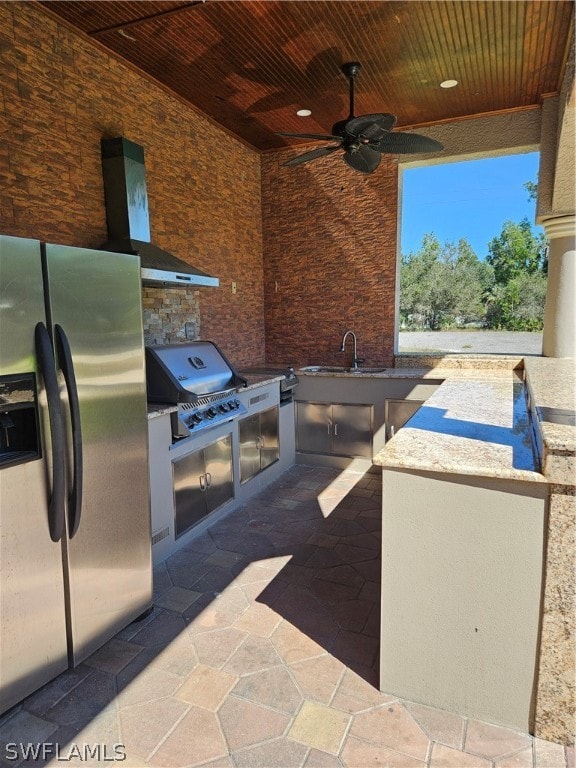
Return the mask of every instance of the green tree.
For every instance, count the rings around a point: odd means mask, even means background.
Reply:
[[[490,328],[510,330],[538,330],[542,328],[546,289],[547,261],[547,241],[544,235],[535,234],[527,218],[517,223],[506,220],[499,235],[490,241],[488,254],[485,261],[479,260],[469,243],[463,238],[457,244],[448,242],[442,246],[434,232],[426,234],[418,251],[402,257],[400,277],[400,315],[402,327],[436,330],[443,328],[457,327],[470,323],[481,323]],[[536,200],[538,188],[537,182],[528,181],[524,186],[532,200]]]
[[[431,233],[424,236],[421,249],[417,252],[402,257],[401,266],[401,278],[400,311],[405,323],[411,326],[436,329],[440,327],[442,310],[445,302],[443,296],[441,267],[439,258],[441,249],[440,244],[435,234]]]
[[[538,182],[528,181],[523,185],[528,193],[528,199],[536,203],[538,198]],[[544,253],[541,266],[542,271],[546,276],[548,273],[548,242],[546,236],[541,235],[542,246]]]
[[[443,258],[446,264],[445,279],[450,283],[452,326],[481,321],[485,315],[484,300],[494,284],[493,268],[480,260],[466,239],[460,239],[458,244],[446,243],[443,250]]]
[[[493,282],[491,267],[480,262],[469,243],[462,238],[457,244],[447,242],[442,246],[435,234],[430,233],[424,236],[420,250],[402,257],[401,264],[400,316],[403,327],[422,328],[433,330],[461,325],[467,322],[481,321],[484,316],[483,298],[491,289]]]
[[[536,331],[542,329],[546,294],[547,274],[547,241],[544,235],[536,235],[525,217],[518,225],[508,221],[504,223],[501,235],[490,242],[490,253],[486,260],[493,264],[496,283],[486,299],[486,325],[491,328],[519,331]],[[527,182],[523,185],[528,192],[530,199],[536,200],[538,187],[536,182]]]
[[[517,223],[506,221],[503,226],[501,234],[490,241],[488,254],[485,260],[493,267],[495,280],[498,285],[506,285],[514,278],[523,273],[533,274],[542,270],[546,255],[546,241],[544,237],[535,235],[526,216],[521,222]]]
[[[505,285],[499,284],[495,286],[486,303],[486,327],[502,330],[523,331],[537,331],[542,329],[543,325],[547,280],[542,271],[532,273],[524,272],[518,274]]]
[[[526,181],[523,186],[527,190],[528,194],[528,199],[535,202],[537,201],[538,183],[531,181]]]

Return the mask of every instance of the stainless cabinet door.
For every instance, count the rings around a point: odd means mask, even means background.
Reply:
[[[175,517],[175,537],[177,538],[204,517],[208,513],[206,488],[204,450],[199,450],[183,457],[173,462],[173,474]]]
[[[260,469],[260,449],[259,445],[260,429],[260,422],[259,413],[242,419],[239,423],[239,441],[240,463],[240,482],[243,483],[255,475]]]
[[[232,447],[231,436],[226,436],[208,446],[204,450],[208,511],[211,512],[234,497],[232,467]]]
[[[340,455],[372,458],[372,406],[362,405],[334,404],[332,408],[332,416],[334,424],[334,433],[333,452]]]
[[[278,425],[279,413],[278,405],[260,413],[260,469],[263,470],[279,459],[279,429]]]
[[[302,452],[327,453],[332,453],[332,408],[331,404],[319,403],[297,402],[296,407],[297,450]]]
[[[399,400],[387,399],[385,405],[386,440],[389,440],[416,412],[423,404],[424,401],[406,400]]]

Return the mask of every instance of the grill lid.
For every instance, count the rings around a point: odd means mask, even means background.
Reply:
[[[170,403],[196,403],[200,397],[218,394],[246,386],[246,380],[237,374],[223,354],[213,342],[205,341],[198,341],[185,344],[150,346],[146,347],[146,363],[148,398],[151,402]]]

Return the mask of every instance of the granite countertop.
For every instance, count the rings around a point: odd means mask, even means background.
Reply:
[[[464,379],[477,380],[478,376],[489,375],[492,379],[510,379],[512,368],[503,366],[480,371],[476,368],[456,367],[452,368],[448,367],[416,367],[376,369],[365,369],[360,373],[353,373],[347,370],[337,371],[309,371],[301,368],[296,371],[298,376],[331,377],[343,377],[357,379],[371,378],[384,379],[420,379],[429,380]]]
[[[152,403],[148,402],[148,418],[149,420],[153,418],[171,413],[177,411],[177,405],[171,404],[166,404]]]
[[[383,448],[374,459],[374,463],[384,467],[491,477],[532,482],[546,482],[546,478],[540,473],[532,446],[531,428],[524,396],[524,387],[518,376],[508,370],[506,377],[496,376],[489,370],[477,371],[475,378],[454,376],[446,380],[397,434]]]
[[[385,467],[485,476],[534,482],[554,482],[574,485],[576,474],[575,448],[576,444],[575,412],[576,392],[573,361],[530,356],[496,355],[458,355],[422,356],[413,355],[396,358],[396,367],[357,373],[346,371],[297,371],[301,375],[354,377],[435,379],[443,382],[430,398],[374,459],[375,464]],[[526,404],[527,391],[530,413]],[[523,368],[525,384],[521,379]]]
[[[355,373],[347,369],[338,370],[338,368],[329,369],[329,366],[325,366],[328,370],[308,370],[304,367],[296,370],[297,376],[332,377],[342,377],[358,379],[369,378],[389,379],[390,378],[430,378],[431,368],[414,368],[398,369],[396,368],[376,369],[363,368],[361,373]]]
[[[548,447],[554,450],[575,452],[576,446],[576,391],[575,360],[569,359],[534,358],[525,360],[525,377],[531,400],[534,405],[544,440]]]
[[[525,360],[525,383],[535,428],[535,443],[543,471],[549,481],[553,483],[574,486],[576,482],[576,384],[575,361],[571,359],[532,358]]]
[[[284,378],[282,375],[260,374],[249,374],[240,372],[240,374],[247,382],[247,387],[242,389],[242,391],[262,386],[276,381],[280,382]]]

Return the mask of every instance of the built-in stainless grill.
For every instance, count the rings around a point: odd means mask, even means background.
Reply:
[[[246,380],[235,371],[224,355],[212,341],[197,341],[184,344],[150,346],[146,348],[146,359],[148,398],[151,403],[177,404],[179,410],[172,415],[173,440],[180,440],[221,423],[233,420],[246,413],[247,409],[236,396],[239,388],[247,386]]]

